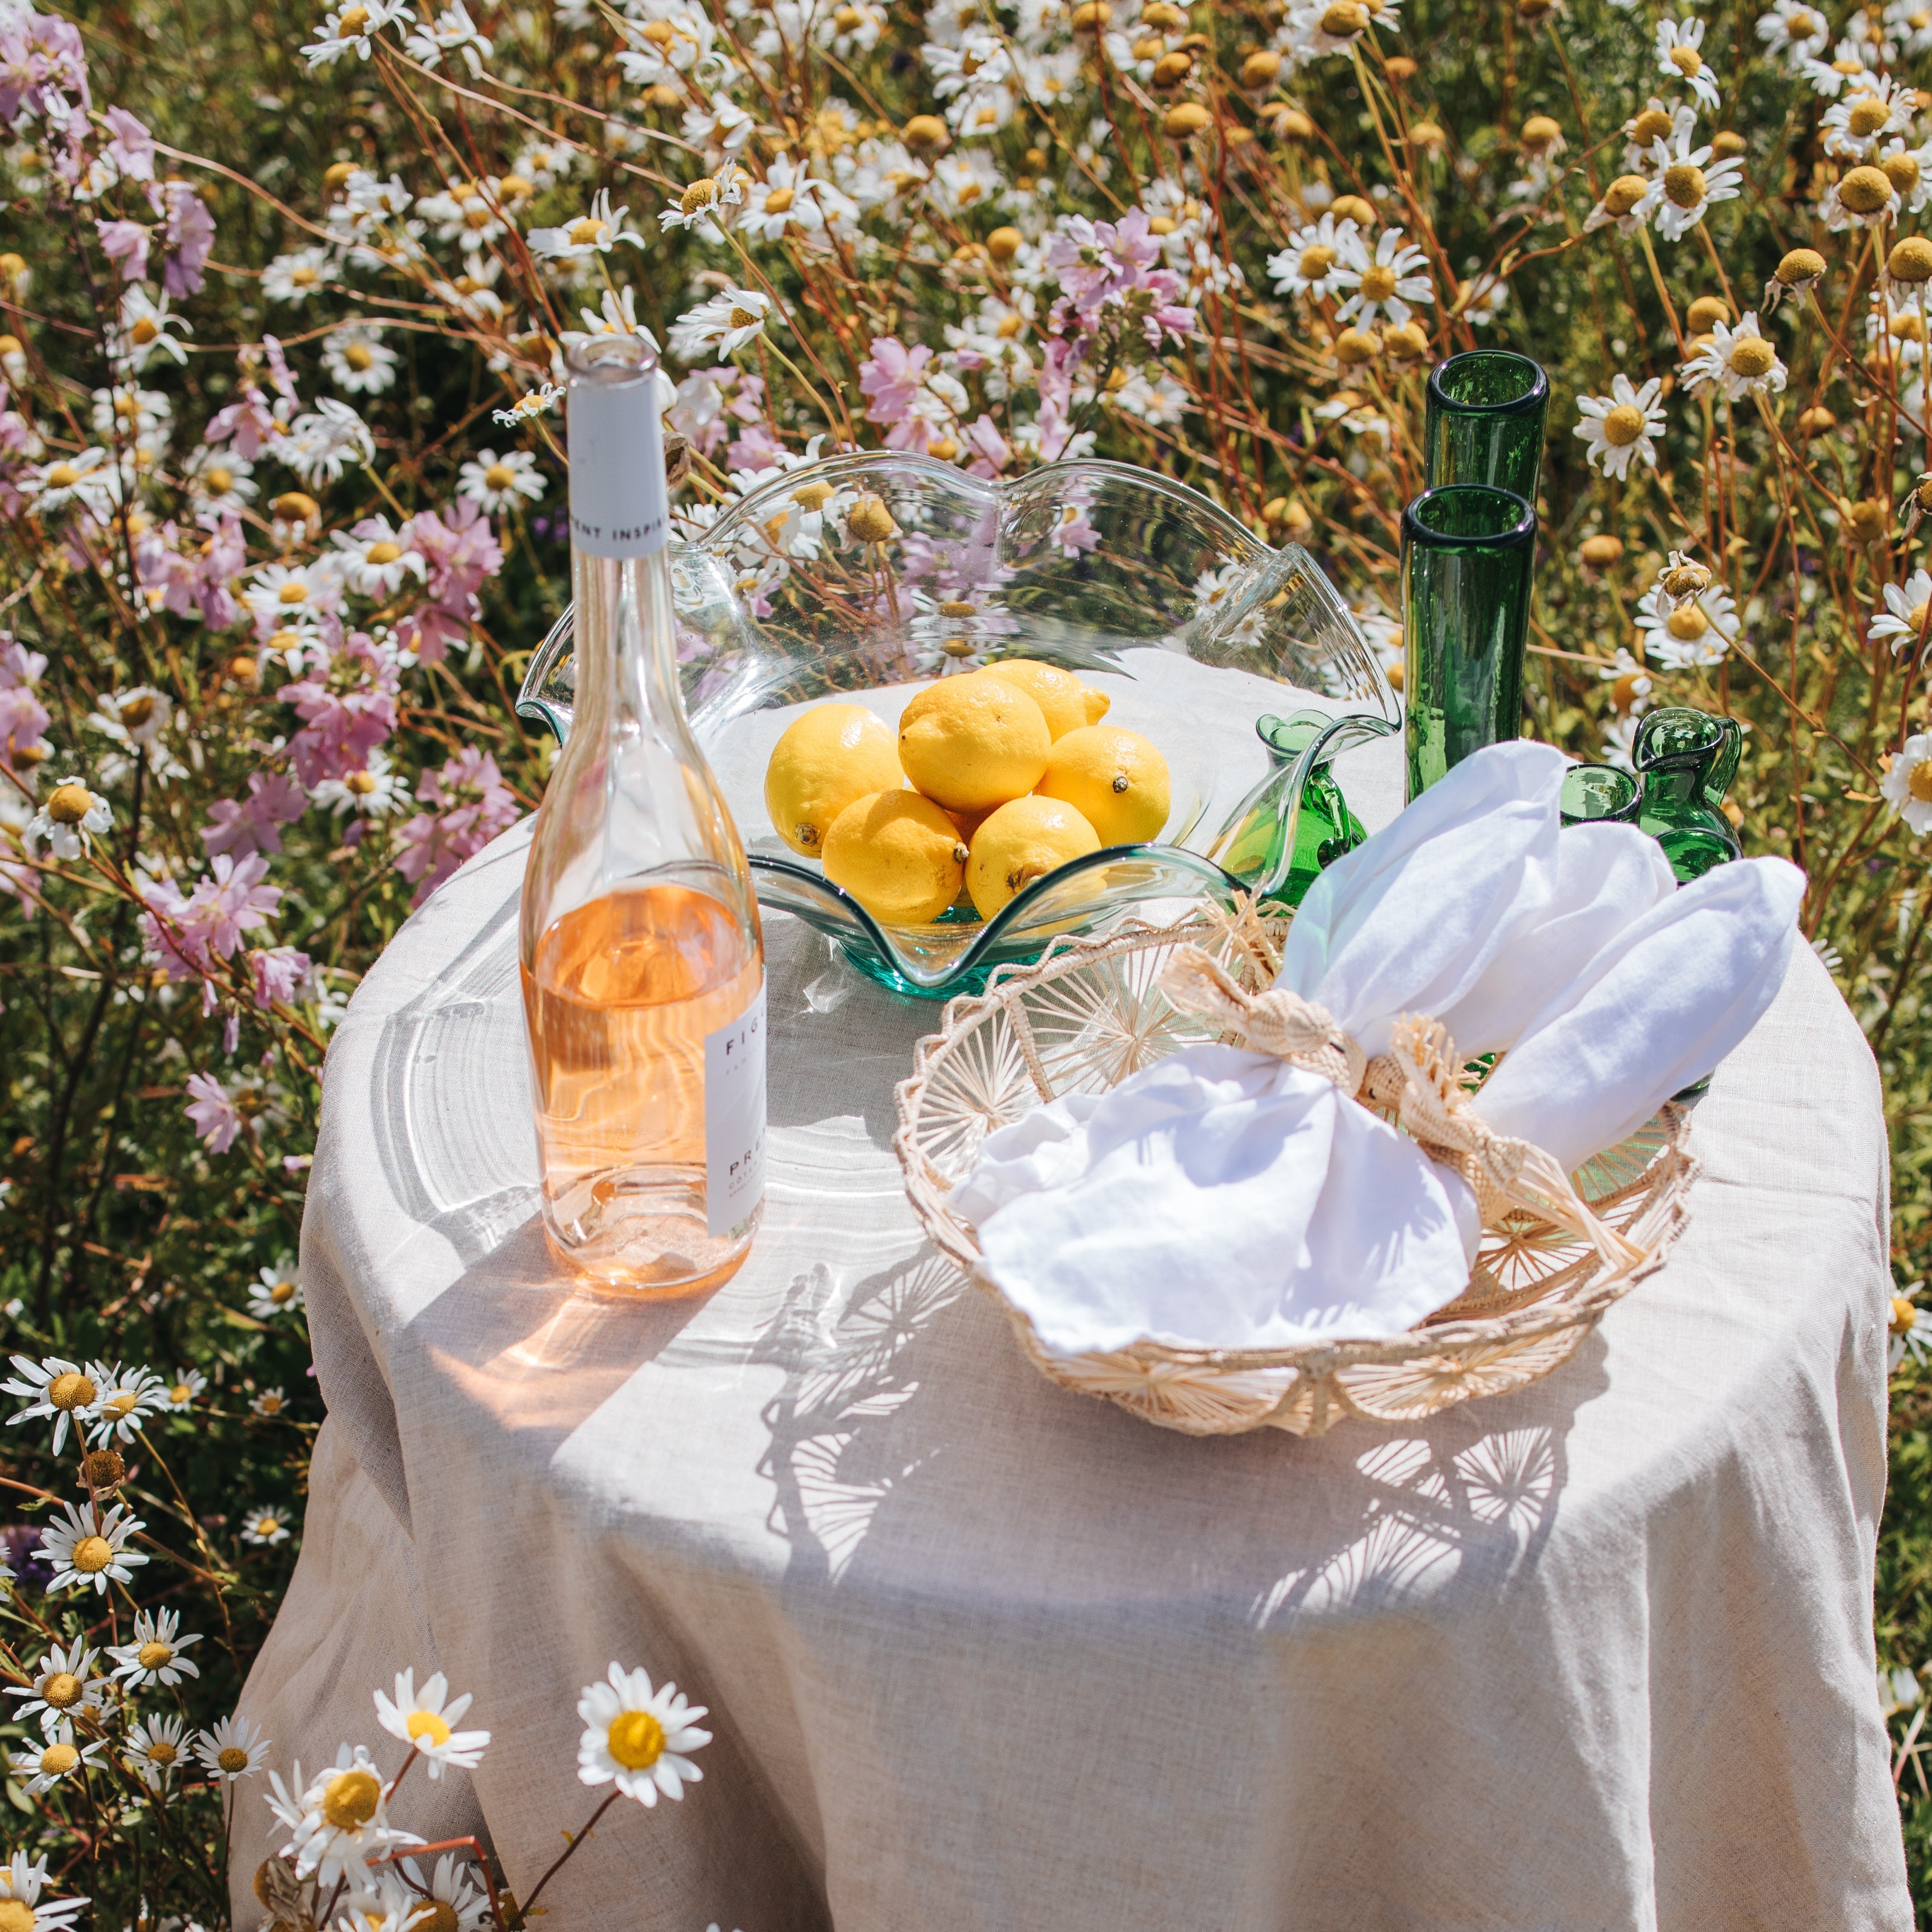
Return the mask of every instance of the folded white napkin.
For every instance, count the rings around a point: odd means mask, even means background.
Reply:
[[[1318,879],[1294,920],[1276,986],[1323,1010],[1371,1057],[1415,1039],[1405,1015],[1442,1021],[1460,1057],[1507,1052],[1474,1106],[1488,1127],[1544,1148],[1567,1170],[1641,1125],[1666,1098],[1714,1066],[1756,1022],[1783,980],[1804,878],[1782,860],[1738,861],[1678,890],[1655,843],[1630,826],[1602,824],[1561,829],[1557,805],[1565,762],[1552,748],[1521,742],[1479,752]],[[1221,1045],[1186,1048],[1101,1096],[1068,1095],[991,1136],[952,1202],[975,1226],[987,1273],[1055,1352],[1119,1348],[1143,1337],[1180,1346],[1264,1348],[1402,1333],[1463,1291],[1480,1233],[1475,1197],[1466,1180],[1318,1073],[1267,1054]]]

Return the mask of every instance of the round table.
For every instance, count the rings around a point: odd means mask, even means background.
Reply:
[[[1272,1928],[1898,1928],[1911,1924],[1870,1636],[1874,1548],[1885,1475],[1887,1171],[1877,1074],[1858,1028],[1815,956],[1802,946],[1780,999],[1696,1107],[1692,1214],[1667,1268],[1616,1307],[1570,1364],[1532,1389],[1398,1428],[1343,1423],[1324,1438],[1184,1438],[1048,1384],[1024,1362],[1000,1315],[920,1241],[891,1151],[893,1086],[939,1012],[872,988],[796,921],[768,920],[771,1152],[766,1218],[748,1265],[709,1299],[654,1306],[585,1292],[560,1275],[541,1238],[514,948],[527,822],[476,858],[410,922],[358,991],[330,1051],[301,1260],[326,1420],[293,1586],[242,1700],[286,1765],[379,1736],[370,1694],[401,1667],[445,1670],[496,1739],[478,1772],[404,1786],[399,1822],[430,1838],[485,1827],[522,1893],[596,1802],[575,1778],[578,1695],[614,1660],[670,1678],[712,1712],[702,1781],[680,1804],[614,1809],[544,1899],[562,1926],[760,1932],[1239,1932]],[[1350,796],[1372,825],[1395,808],[1394,745],[1342,768]],[[237,1825],[237,1902],[268,1839],[266,1807],[244,1801]]]

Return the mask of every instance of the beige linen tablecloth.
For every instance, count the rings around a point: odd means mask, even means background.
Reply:
[[[1904,1928],[1912,1922],[1873,1672],[1871,1564],[1884,1477],[1886,1170],[1876,1073],[1856,1027],[1814,956],[1802,950],[1780,1000],[1696,1109],[1694,1210],[1670,1266],[1618,1306],[1570,1364],[1533,1390],[1401,1428],[1342,1424],[1324,1438],[1184,1439],[1048,1384],[1024,1363],[1000,1315],[921,1244],[890,1149],[892,1088],[938,1008],[896,1002],[830,964],[825,942],[788,919],[769,921],[772,1159],[766,1221],[748,1266],[710,1299],[656,1307],[594,1298],[559,1278],[540,1238],[514,948],[526,825],[480,855],[408,925],[359,992],[332,1045],[301,1261],[327,1406],[295,1583],[242,1702],[274,1740],[274,1763],[330,1759],[344,1739],[380,1744],[370,1694],[400,1667],[445,1670],[496,1738],[479,1772],[404,1786],[399,1820],[428,1837],[486,1826],[522,1892],[596,1802],[575,1778],[578,1692],[615,1660],[672,1679],[712,1712],[703,1780],[679,1804],[615,1808],[547,1897],[554,1925],[687,1932],[1260,1932],[1260,1928]],[[246,1786],[238,1825],[238,1896],[268,1843],[267,1810]]]

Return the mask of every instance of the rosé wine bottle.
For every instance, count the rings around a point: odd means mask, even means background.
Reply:
[[[686,718],[679,685],[656,356],[639,337],[592,337],[570,357],[568,412],[576,689],[574,721],[546,790],[530,851],[521,899],[520,951],[547,1237],[573,1269],[613,1286],[663,1298],[704,1292],[726,1280],[744,1261],[761,1214],[766,1111],[764,954],[758,911],[740,838]]]

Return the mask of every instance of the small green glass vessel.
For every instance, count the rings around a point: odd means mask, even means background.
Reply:
[[[1534,506],[1550,396],[1548,378],[1539,364],[1527,357],[1500,350],[1478,350],[1451,356],[1435,367],[1427,383],[1424,434],[1425,482],[1429,488],[1478,483],[1508,490]]]
[[[1721,806],[1742,756],[1742,732],[1736,720],[1684,707],[1666,707],[1652,712],[1641,721],[1634,741],[1633,757],[1642,790],[1636,824],[1661,845],[1680,884],[1741,856],[1741,844]]]
[[[1606,821],[1635,824],[1638,819],[1642,796],[1640,786],[1630,772],[1617,766],[1600,764],[1582,764],[1571,767],[1564,777],[1559,800],[1559,819],[1563,826]]]
[[[1536,531],[1535,514],[1524,497],[1488,485],[1463,484],[1426,490],[1409,502],[1402,519],[1407,798],[1412,801],[1474,751],[1521,735],[1522,674]]]

